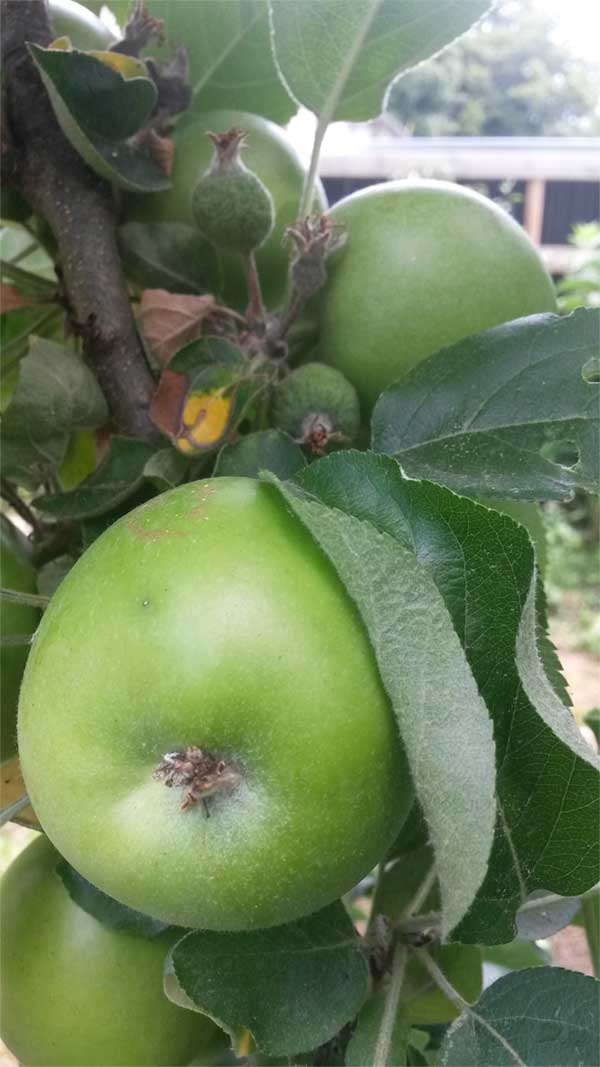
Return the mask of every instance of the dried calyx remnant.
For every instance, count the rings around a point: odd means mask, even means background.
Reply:
[[[166,753],[153,772],[153,777],[162,781],[169,787],[177,786],[185,790],[181,807],[182,811],[194,805],[199,801],[203,801],[206,814],[209,814],[207,800],[218,793],[234,789],[242,779],[238,769],[225,760],[195,746],[189,746],[181,750]]]

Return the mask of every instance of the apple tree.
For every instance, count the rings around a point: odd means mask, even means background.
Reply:
[[[103,1064],[590,1065],[598,1062],[598,988],[595,979],[553,967],[539,942],[574,920],[583,926],[599,972],[598,760],[579,732],[545,618],[543,502],[598,490],[600,312],[583,308],[559,317],[552,282],[525,233],[491,201],[450,183],[412,180],[373,186],[329,208],[318,175],[321,144],[330,121],[376,118],[395,79],[444,48],[486,13],[484,0],[114,0],[107,13],[66,0],[3,0],[2,345],[2,816],[41,831],[3,877],[2,1035],[23,1064]],[[282,128],[300,104],[317,116],[312,157],[305,169]],[[494,963],[504,976],[484,984],[484,969]]]

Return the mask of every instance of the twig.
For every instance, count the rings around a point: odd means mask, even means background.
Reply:
[[[255,254],[251,251],[250,253],[242,253],[242,257],[246,278],[249,300],[248,308],[246,314],[248,321],[252,324],[263,322],[265,315],[265,311],[259,277],[256,264]]]
[[[380,1027],[373,1055],[373,1067],[386,1067],[390,1062],[390,1054],[394,1029],[397,1019],[400,995],[404,977],[407,959],[407,949],[399,941],[395,947],[392,962],[390,981],[385,997],[385,1004]]]
[[[37,531],[40,527],[40,522],[28,505],[19,495],[17,491],[6,478],[0,479],[0,492],[2,497],[25,522],[31,527],[33,531]]]
[[[0,599],[27,606],[38,607],[44,609],[49,604],[49,597],[36,594],[31,594],[3,587],[0,590]]]
[[[11,820],[22,810],[29,806],[30,800],[27,794],[24,794],[18,799],[0,811],[0,826]]]
[[[10,135],[17,154],[16,175],[19,189],[37,213],[47,220],[57,242],[59,259],[72,323],[82,336],[85,354],[94,369],[117,426],[126,435],[149,439],[158,433],[147,415],[155,384],[142,347],[131,309],[116,242],[115,212],[110,185],[93,173],[63,135],[43,86],[27,50],[26,41],[46,45],[52,40],[45,0],[2,0],[3,43],[2,48]]]

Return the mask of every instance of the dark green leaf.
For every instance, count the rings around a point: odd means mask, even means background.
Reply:
[[[597,352],[600,325],[600,310],[582,308],[566,318],[549,315],[532,316],[481,332],[431,356],[381,395],[374,409],[372,424],[374,450],[395,456],[410,477],[430,479],[461,492],[515,499],[570,499],[577,487],[593,492],[598,485],[600,409],[598,385],[583,378],[584,367]],[[579,454],[572,466],[565,452]]]
[[[476,1014],[463,1014],[450,1029],[443,1043],[440,1060],[441,1067],[511,1067],[517,1064],[538,1067],[597,1067],[600,1042],[598,1005],[600,986],[595,980],[578,973],[555,968],[537,968],[506,975],[488,988],[476,1006]]]
[[[451,4],[444,0],[270,0],[275,52],[279,68],[293,98],[317,114],[327,114],[329,119],[360,121],[376,117],[381,111],[388,86],[399,75],[440,50],[481,17],[489,6],[488,0],[460,0]]]
[[[189,467],[189,459],[171,447],[167,447],[153,454],[144,466],[143,475],[161,492],[174,487],[182,481]]]
[[[214,247],[204,240],[196,228],[187,224],[177,222],[133,223],[122,225],[119,230],[119,243],[127,275],[144,288],[161,288],[179,294],[194,294],[210,292],[218,287],[219,266]]]
[[[285,124],[297,109],[278,78],[271,49],[267,0],[230,0],[225,4],[220,0],[205,0],[201,3],[183,3],[179,0],[148,0],[147,7],[152,15],[163,20],[168,45],[162,54],[168,57],[168,47],[185,45],[188,53],[190,68],[189,78],[193,91],[192,110],[205,112],[215,109],[239,109],[259,114]],[[158,52],[153,41],[147,50],[153,55]]]
[[[516,923],[518,936],[523,939],[533,941],[546,938],[560,930],[570,923],[580,909],[581,901],[580,897],[559,897],[539,889],[529,897],[521,906],[516,915]]]
[[[368,454],[344,452],[306,468],[292,483],[278,485],[283,496],[331,561],[364,619],[376,656],[382,680],[390,698],[408,756],[417,795],[426,816],[440,884],[442,904],[442,930],[445,935],[463,918],[486,874],[495,816],[494,781],[494,745],[488,712],[480,696],[444,601],[427,566],[415,554],[406,516],[390,494],[405,489],[398,466],[391,461]],[[381,524],[383,510],[388,521]]]
[[[156,192],[170,187],[170,181],[152,160],[125,140],[142,126],[152,109],[156,99],[156,88],[149,78],[124,78],[121,74],[92,56],[80,52],[45,49],[33,44],[29,47],[51,101],[57,119],[65,135],[91,169],[115,185],[135,192]]]
[[[29,339],[32,334],[43,335],[46,330],[60,321],[61,314],[56,305],[38,304],[7,311],[0,315],[0,345],[2,353],[1,375],[3,379],[8,373],[26,353],[29,345]]]
[[[598,742],[600,743],[600,708],[594,708],[585,714],[583,721],[593,732]]]
[[[290,478],[307,464],[300,447],[286,434],[278,430],[272,429],[264,431],[258,431],[245,436],[235,444],[226,444],[219,453],[214,470],[215,475],[231,475],[257,478],[262,470],[270,471],[283,480]]]
[[[40,595],[51,597],[69,571],[75,563],[75,559],[67,555],[61,555],[46,563],[37,570],[37,588]]]
[[[145,124],[156,102],[157,90],[150,78],[142,76],[127,77],[92,55],[75,50],[45,49],[32,43],[29,47],[54,107],[66,108],[76,123],[93,139],[97,136],[106,141],[119,142],[131,137]]]
[[[440,487],[403,480],[396,465],[383,458],[343,451],[313,464],[296,480],[332,507],[349,510],[410,546],[431,573],[447,607],[483,697],[494,720],[499,813],[488,875],[469,914],[454,934],[461,941],[506,943],[514,937],[514,913],[532,891],[540,889],[566,896],[579,896],[598,881],[597,822],[598,776],[591,751],[582,746],[568,709],[551,701],[542,681],[544,707],[535,708],[526,695],[514,653],[532,626],[531,600],[534,578],[532,546],[524,529],[494,510],[460,498]],[[456,742],[452,763],[461,774],[471,749]],[[521,629],[527,606],[529,617]],[[533,674],[542,670],[538,662]]]
[[[368,1064],[376,1064],[380,1067],[402,1067],[407,1064],[407,1049],[410,1031],[410,1022],[401,1010],[388,1022],[386,1015],[387,1000],[385,994],[378,993],[366,1002],[359,1014],[355,1030],[346,1050],[345,1063],[347,1067],[364,1067]],[[389,1022],[391,1022],[391,1033],[387,1033]]]
[[[54,470],[63,459],[71,430],[98,427],[109,417],[106,403],[94,376],[82,359],[72,350],[59,346],[46,339],[31,337],[29,355],[20,360],[18,381],[9,405],[2,417],[1,435],[4,473],[26,486],[35,488],[49,471]]]
[[[168,924],[132,909],[107,895],[89,882],[63,859],[57,865],[56,870],[72,900],[80,907],[94,918],[109,928],[139,934],[148,938],[156,937],[168,928]]]
[[[245,367],[245,360],[239,347],[224,338],[213,336],[208,336],[189,343],[177,351],[169,362],[169,369],[181,373],[187,374],[191,380],[195,378],[197,372],[209,367],[220,366],[238,370]]]
[[[365,998],[368,987],[368,968],[350,919],[341,904],[337,903],[298,922],[262,931],[233,933],[193,932],[174,945],[167,966],[166,993],[175,1002],[191,1006],[208,1015],[230,1033],[241,1027],[250,1030],[259,1048],[269,1055],[284,1055],[318,1046],[331,1038],[356,1014]]]
[[[34,504],[37,508],[58,518],[85,519],[96,517],[116,507],[134,494],[144,481],[146,465],[156,452],[156,446],[136,439],[114,436],[111,440],[110,451],[96,471],[76,488],[67,492],[37,498]]]

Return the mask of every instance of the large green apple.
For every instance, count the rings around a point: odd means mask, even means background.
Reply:
[[[16,725],[19,690],[29,649],[27,645],[2,645],[0,652],[0,696],[1,706],[0,759],[4,760],[16,752]],[[1,583],[3,587],[29,593],[36,593],[36,573],[28,560],[16,534],[3,515],[0,520],[0,559]],[[1,636],[22,635],[26,637],[34,632],[39,620],[40,614],[36,608],[3,600],[1,606]]]
[[[523,230],[503,209],[473,191],[447,182],[423,180],[404,180],[376,185],[349,196],[334,206],[330,217],[346,231],[348,243],[328,260],[328,281],[319,298],[320,334],[317,352],[310,355],[339,368],[355,386],[366,409],[370,409],[380,392],[436,350],[478,331],[529,314],[557,310],[553,285],[535,248]]]
[[[208,168],[214,149],[207,132],[223,132],[237,126],[248,133],[247,147],[243,152],[243,161],[263,182],[273,197],[275,212],[275,224],[270,237],[258,251],[256,257],[265,303],[272,308],[284,299],[287,281],[288,253],[282,242],[284,230],[296,220],[304,179],[304,167],[285,134],[277,125],[259,116],[245,112],[220,110],[185,118],[174,132],[175,151],[171,190],[151,195],[132,195],[128,197],[125,212],[126,221],[164,222],[169,221],[194,223],[191,207],[192,194],[199,177]],[[220,252],[219,259],[223,274],[222,299],[242,308],[248,301],[244,276],[239,257]],[[314,209],[324,211],[328,205],[320,182],[315,193]]]
[[[63,855],[88,879],[114,897],[142,911],[179,925],[217,929],[257,928],[283,923],[319,909],[351,888],[380,858],[395,838],[411,800],[411,784],[394,720],[361,619],[330,564],[272,487],[250,479],[226,477],[185,485],[151,500],[117,522],[94,543],[60,585],[36,635],[22,689],[19,716],[19,747],[26,786],[42,825]],[[190,761],[198,748],[207,755],[193,786],[168,786],[170,768]],[[193,800],[214,785],[205,803]]]
[[[61,857],[46,838],[40,835],[15,859],[1,881],[2,964],[1,977],[1,1016],[2,1040],[26,1067],[134,1067],[138,1065],[184,1065],[218,1037],[219,1031],[207,1017],[174,1005],[163,993],[163,971],[165,956],[182,931],[168,931],[152,939],[134,933],[107,928],[73,902],[55,868]]]

